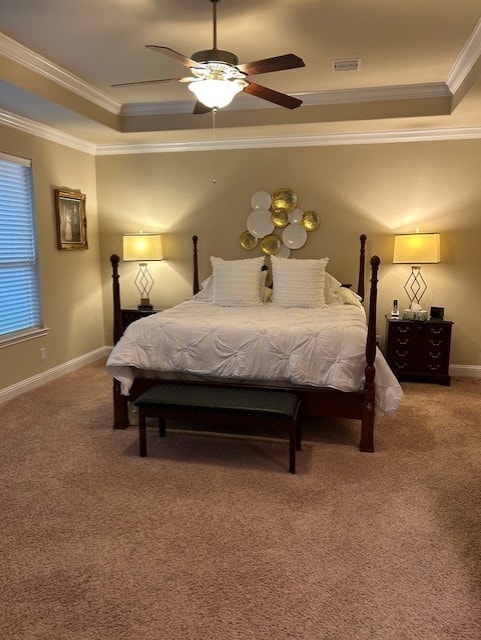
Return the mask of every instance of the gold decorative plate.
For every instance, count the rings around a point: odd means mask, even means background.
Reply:
[[[272,212],[271,219],[275,226],[279,228],[283,228],[289,224],[289,214],[287,210],[283,209],[276,209]]]
[[[260,245],[263,252],[267,255],[273,255],[279,252],[281,245],[279,238],[272,234],[270,234],[262,239]]]
[[[252,250],[257,246],[258,242],[258,238],[252,235],[249,231],[244,231],[241,235],[239,239],[241,246],[246,250]]]
[[[283,187],[275,191],[272,197],[272,210],[285,210],[289,212],[293,211],[296,207],[298,198],[292,189]]]
[[[320,225],[320,216],[316,212],[312,211],[306,211],[302,216],[301,223],[304,228],[308,231],[313,231],[318,229]]]

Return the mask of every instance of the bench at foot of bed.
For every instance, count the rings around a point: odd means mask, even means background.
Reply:
[[[226,424],[238,426],[267,426],[289,428],[289,473],[295,473],[296,451],[301,449],[300,405],[301,401],[298,395],[292,392],[272,390],[260,390],[177,384],[161,384],[151,388],[136,399],[135,403],[139,411],[139,452],[141,457],[147,456],[146,431],[146,418],[155,418],[159,419],[159,436],[165,437],[165,419],[172,419],[215,424]]]

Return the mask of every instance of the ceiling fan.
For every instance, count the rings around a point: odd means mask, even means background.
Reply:
[[[190,58],[166,46],[154,45],[146,45],[147,48],[165,55],[189,68],[193,76],[186,77],[139,81],[113,84],[114,87],[152,84],[170,82],[188,83],[188,87],[197,97],[194,114],[204,113],[227,106],[238,93],[242,91],[289,109],[298,108],[303,102],[299,99],[247,80],[247,76],[302,67],[306,66],[304,60],[293,54],[287,54],[238,65],[238,57],[230,51],[225,51],[217,49],[217,3],[221,0],[210,0],[213,6],[213,49],[195,52]]]

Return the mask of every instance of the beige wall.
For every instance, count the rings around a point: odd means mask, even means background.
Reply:
[[[18,344],[0,348],[0,389],[39,374],[102,347],[104,343],[103,313],[99,267],[99,242],[96,194],[95,160],[93,156],[5,127],[0,127],[0,150],[10,154],[31,158],[33,163],[34,188],[45,324],[50,329],[46,336],[29,340]],[[71,252],[57,250],[54,200],[53,190],[58,187],[78,188],[87,195],[88,250]],[[46,348],[47,360],[40,361],[40,348]]]
[[[480,304],[477,287],[481,264],[479,245],[481,238],[481,140],[464,141],[277,149],[110,156],[93,156],[2,126],[0,151],[32,158],[33,164],[45,321],[50,330],[47,336],[0,349],[0,388],[7,387],[112,343],[110,253],[121,253],[121,234],[129,230],[159,230],[165,233],[165,261],[150,265],[155,281],[151,299],[157,306],[169,306],[191,295],[192,251],[190,238],[195,232],[199,237],[201,279],[210,274],[208,255],[236,258],[260,255],[259,249],[246,253],[237,240],[245,228],[252,194],[258,190],[274,191],[278,186],[290,186],[298,194],[300,208],[316,210],[323,219],[319,230],[309,235],[307,244],[292,257],[330,256],[330,272],[343,281],[355,281],[359,233],[368,234],[368,253],[381,255],[378,333],[384,334],[384,313],[389,312],[392,298],[399,297],[402,309],[408,303],[402,287],[409,273],[409,266],[391,264],[394,233],[415,230],[441,232],[442,264],[422,267],[429,287],[423,303],[446,307],[446,316],[455,322],[451,364],[481,367]],[[78,188],[87,194],[88,250],[75,252],[57,251],[53,191],[58,186]],[[133,285],[136,264],[120,263],[124,306],[136,305],[138,295]],[[47,348],[47,361],[40,361],[39,348]]]
[[[166,233],[165,262],[150,265],[156,281],[152,294],[152,302],[159,306],[170,305],[190,295],[191,259],[190,235],[198,234],[202,278],[209,274],[208,256],[214,254],[228,259],[260,255],[260,248],[248,253],[239,246],[238,237],[245,230],[251,195],[258,190],[274,191],[279,186],[289,186],[299,195],[299,207],[317,211],[323,220],[320,229],[310,234],[306,245],[292,254],[296,257],[330,256],[330,272],[343,281],[354,281],[357,265],[358,235],[363,232],[368,235],[368,253],[381,255],[378,332],[384,334],[384,314],[390,311],[392,298],[399,298],[402,309],[409,305],[403,286],[410,272],[409,266],[391,264],[394,233],[421,231],[442,233],[442,264],[423,266],[423,274],[429,286],[423,302],[424,306],[445,306],[447,317],[455,322],[451,362],[460,365],[481,365],[481,339],[478,319],[481,314],[481,303],[476,292],[481,263],[478,246],[481,239],[481,140],[464,141],[277,149],[110,156],[97,157],[97,179],[102,244],[101,248],[106,314],[106,343],[111,344],[109,254],[121,251],[121,233],[141,229]],[[137,304],[137,293],[132,284],[136,265],[120,263],[124,306]]]

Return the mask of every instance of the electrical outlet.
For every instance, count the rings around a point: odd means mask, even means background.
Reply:
[[[40,348],[40,360],[43,361],[47,359],[47,353],[46,348]]]

